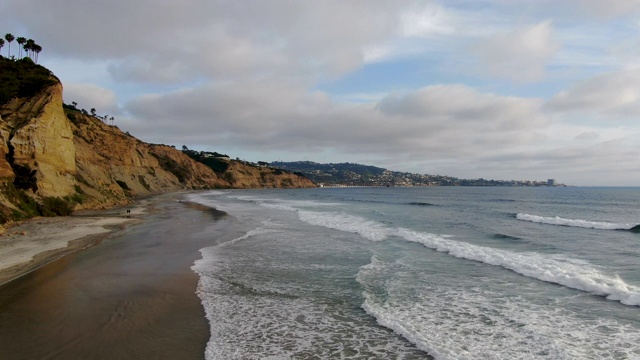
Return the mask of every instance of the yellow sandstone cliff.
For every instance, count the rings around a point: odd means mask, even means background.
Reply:
[[[62,85],[57,82],[28,98],[15,98],[0,107],[0,190],[0,224],[12,219],[33,216],[25,207],[39,203],[48,198],[61,198],[73,203],[74,209],[104,208],[129,202],[133,197],[187,189],[232,188],[272,188],[315,187],[307,178],[279,170],[249,165],[238,161],[231,161],[227,170],[223,173],[217,174],[209,167],[193,160],[173,147],[145,143],[113,126],[107,125],[97,118],[74,110],[63,109]]]

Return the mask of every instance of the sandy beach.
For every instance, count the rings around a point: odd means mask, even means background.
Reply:
[[[100,213],[93,212],[93,216],[85,215],[62,217],[40,218],[34,219],[8,229],[0,237],[0,285],[21,276],[63,256],[70,253],[97,243],[112,231],[133,222],[141,220],[132,216],[141,214],[145,211],[144,202],[133,207],[125,207],[104,211]]]
[[[167,194],[144,200],[131,206],[104,211],[86,212],[73,217],[36,219],[9,229],[0,238],[0,284],[0,341],[0,359],[138,359],[143,358],[166,359],[202,359],[209,334],[208,326],[200,300],[195,294],[198,278],[191,268],[193,262],[201,256],[198,250],[216,241],[216,233],[223,237],[230,223],[224,214],[208,208],[183,202],[180,194]],[[200,235],[206,227],[208,236]]]

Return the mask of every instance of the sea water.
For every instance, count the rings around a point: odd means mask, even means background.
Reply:
[[[189,200],[227,212],[235,221],[240,232],[218,245],[202,249],[202,258],[192,267],[200,276],[198,291],[210,323],[211,337],[206,350],[206,359],[519,359],[640,359],[640,234],[628,230],[639,223],[640,188],[526,188],[428,187],[424,188],[331,188],[288,190],[241,190],[205,192],[189,195]]]

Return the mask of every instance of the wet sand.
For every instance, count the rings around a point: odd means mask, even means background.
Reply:
[[[144,220],[108,235],[98,244],[65,256],[0,287],[0,359],[202,359],[209,336],[209,329],[200,300],[195,293],[198,277],[191,269],[193,262],[201,256],[198,250],[214,244],[228,234],[232,222],[224,214],[205,207],[177,201],[181,195],[163,195],[149,200],[148,213],[137,216]]]

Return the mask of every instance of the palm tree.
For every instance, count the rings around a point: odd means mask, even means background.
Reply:
[[[5,41],[2,39],[0,39],[0,50],[4,45]]]
[[[28,39],[24,47],[27,52],[27,56],[32,57],[35,43],[36,42],[32,39]]]
[[[15,38],[12,34],[8,33],[5,36],[5,38],[8,43],[8,56],[10,56],[10,47],[11,43]]]
[[[41,51],[42,51],[42,47],[39,45],[34,43],[32,46],[32,49],[35,54],[35,61],[36,65],[38,61],[38,56]]]
[[[26,43],[27,39],[23,37],[18,37],[16,40],[19,45],[20,45],[19,50],[19,58],[23,57],[21,56],[23,45]]]
[[[30,59],[30,56],[31,44],[30,43],[26,43],[23,47],[23,48],[25,51],[26,57],[27,55]]]

